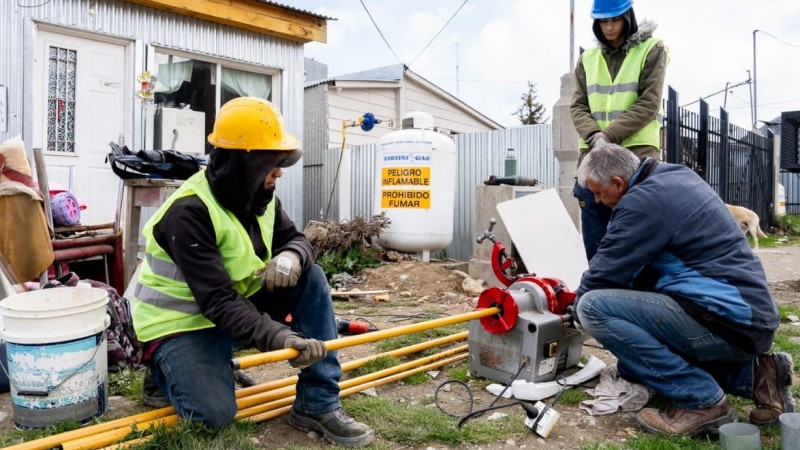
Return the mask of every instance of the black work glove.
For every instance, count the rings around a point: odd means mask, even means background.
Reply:
[[[327,352],[324,342],[314,339],[306,339],[298,335],[291,335],[286,338],[283,348],[292,348],[301,352],[298,356],[290,360],[289,363],[292,367],[303,369],[311,365],[326,356]]]

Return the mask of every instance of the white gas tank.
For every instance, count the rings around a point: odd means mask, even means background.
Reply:
[[[378,243],[383,247],[406,252],[433,251],[445,248],[453,239],[455,179],[457,161],[454,141],[449,136],[434,130],[433,116],[425,112],[415,111],[403,115],[401,128],[385,135],[379,140],[375,196],[375,214],[384,212],[391,221],[389,227],[378,237]]]

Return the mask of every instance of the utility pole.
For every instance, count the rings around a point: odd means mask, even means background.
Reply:
[[[756,130],[757,128],[758,117],[757,104],[757,83],[756,60],[756,33],[760,30],[756,29],[753,32],[753,102],[752,106],[753,112],[752,111],[753,129]]]
[[[570,57],[569,62],[570,66],[568,72],[574,70],[574,16],[575,2],[574,0],[570,0],[570,14],[569,18],[570,24],[570,40],[569,47],[570,47],[569,51]]]

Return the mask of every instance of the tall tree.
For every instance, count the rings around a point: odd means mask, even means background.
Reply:
[[[517,111],[511,114],[517,115],[522,125],[528,125],[541,124],[549,120],[549,117],[544,117],[546,110],[544,106],[539,102],[537,100],[536,84],[527,81],[528,89],[520,98],[523,102]]]

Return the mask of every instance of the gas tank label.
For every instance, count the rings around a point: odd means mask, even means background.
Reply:
[[[381,208],[407,208],[430,209],[430,190],[383,190],[381,193]]]
[[[430,186],[430,167],[383,167],[381,172],[382,186]]]

